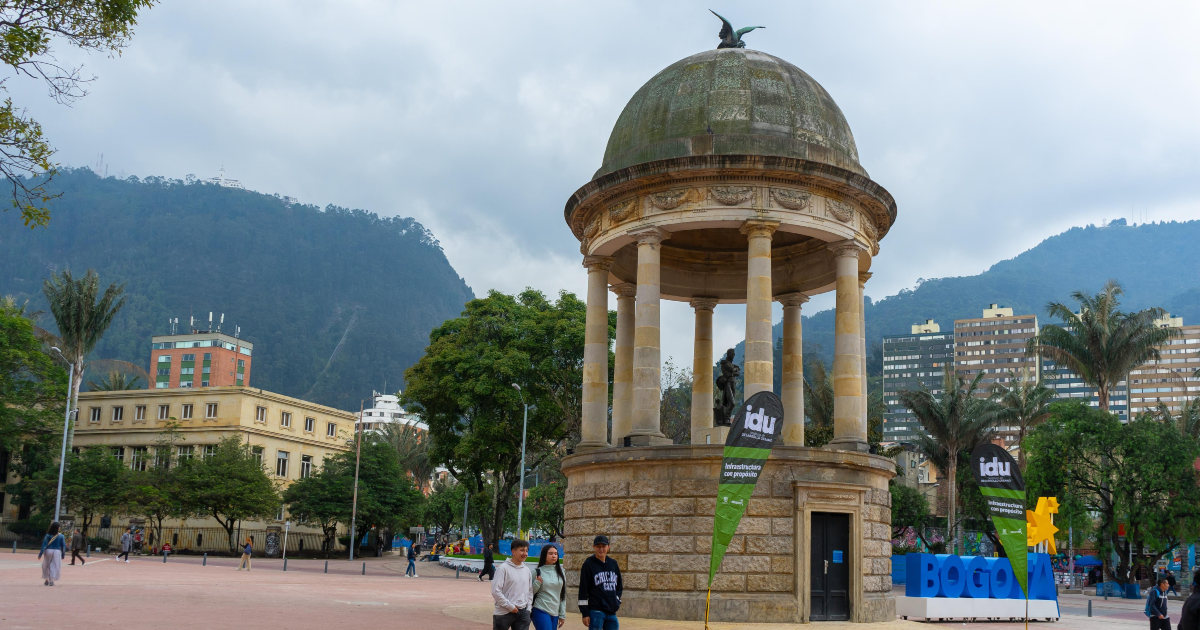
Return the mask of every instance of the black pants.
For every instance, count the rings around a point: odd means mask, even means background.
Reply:
[[[1169,617],[1161,619],[1156,616],[1150,617],[1150,630],[1171,630],[1170,619]]]
[[[81,564],[85,564],[85,560],[81,557],[78,549],[72,549],[71,552],[72,555],[70,564],[74,565],[77,558]]]
[[[117,560],[120,560],[123,555],[127,561],[130,551],[123,551],[117,555]]]
[[[495,566],[485,566],[481,571],[479,579],[482,581],[484,575],[488,576],[490,580],[494,580],[495,572]]]
[[[511,612],[503,615],[493,615],[493,630],[528,630],[530,623],[530,610],[527,608],[515,613]]]

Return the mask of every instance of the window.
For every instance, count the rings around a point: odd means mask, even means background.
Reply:
[[[121,422],[123,419],[123,406],[114,406],[112,409],[111,422]]]
[[[182,404],[182,419],[193,419],[193,412],[194,404]]]
[[[217,417],[218,407],[218,403],[206,403],[206,418],[213,419]]]
[[[276,476],[286,478],[288,471],[288,452],[284,451],[277,451]]]
[[[306,455],[302,455],[301,459],[300,478],[306,478],[312,475],[312,456]]]
[[[260,467],[262,466],[263,462],[263,457],[264,451],[263,447],[259,446],[253,446],[252,449],[252,457],[256,460]]]
[[[90,407],[90,422],[99,422],[101,419],[101,408],[97,407]]]
[[[203,448],[203,458],[207,459],[215,455],[217,447],[216,445],[205,445]]]
[[[155,388],[158,389],[164,389],[169,387],[169,383],[165,381],[159,381],[155,383]]]
[[[146,418],[146,405],[137,405],[135,408],[135,420],[140,420],[144,421]]]
[[[286,428],[291,428],[291,420],[292,414],[289,412],[281,412],[280,426]]]
[[[170,404],[163,404],[158,406],[158,420],[166,420],[170,418],[169,412]]]
[[[185,367],[180,370],[181,375],[194,375],[194,368],[192,367]]]
[[[195,355],[193,354],[185,354],[181,356],[181,361],[186,362],[194,362],[195,360]]]
[[[333,422],[327,423],[327,437],[336,437],[336,429],[337,425]]]
[[[181,380],[179,386],[181,388],[189,388],[193,387],[193,381],[191,380]]]
[[[212,357],[212,353],[204,353],[203,356],[203,360],[206,361],[211,361]]]
[[[313,432],[315,429],[315,418],[309,417],[305,417],[305,424],[304,428],[305,432]]]
[[[137,471],[145,471],[147,468],[148,448],[143,446],[141,447],[133,447],[130,460],[132,470]]]
[[[266,422],[267,411],[266,407],[258,406],[256,410],[255,420],[259,422]]]
[[[194,447],[190,445],[185,446],[177,446],[177,456],[180,461],[191,460],[194,454]]]
[[[112,447],[110,451],[112,456],[120,461],[124,461],[124,447]]]

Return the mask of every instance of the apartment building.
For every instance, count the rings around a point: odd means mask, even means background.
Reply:
[[[954,363],[953,336],[950,332],[940,332],[940,326],[930,318],[925,323],[912,325],[910,334],[883,336],[883,384],[884,400],[887,407],[883,423],[883,442],[909,443],[915,441],[920,430],[920,423],[900,401],[899,392],[907,390],[920,390],[923,386],[940,394],[945,368]]]
[[[152,337],[151,360],[152,380],[156,389],[233,386],[249,386],[253,344],[218,331],[193,330],[189,333],[157,336]]]
[[[1065,366],[1059,366],[1052,360],[1042,358],[1042,376],[1044,384],[1048,387],[1056,390],[1056,399],[1060,400],[1075,399],[1090,399],[1089,405],[1098,408],[1099,404],[1096,389],[1086,384],[1079,375]],[[1128,396],[1126,386],[1126,381],[1122,381],[1110,388],[1109,397],[1110,412],[1118,414],[1122,421],[1127,421],[1129,417]]]
[[[1182,404],[1200,395],[1200,379],[1195,375],[1200,366],[1200,325],[1184,326],[1182,317],[1173,317],[1169,315],[1154,322],[1159,326],[1179,329],[1181,336],[1168,342],[1159,348],[1162,360],[1149,362],[1130,373],[1129,396],[1129,412],[1132,417],[1140,413],[1156,410],[1161,402],[1173,413],[1178,413]]]
[[[1040,373],[1040,360],[1036,354],[1028,352],[1027,344],[1038,332],[1037,315],[1014,315],[1013,309],[993,303],[984,309],[980,318],[954,320],[954,371],[969,381],[982,373],[977,394],[984,398],[992,393],[992,386],[997,384],[1008,385],[1014,376],[1021,375],[1030,378],[1037,378]],[[1018,427],[999,426],[999,435],[1006,444],[1016,443]]]

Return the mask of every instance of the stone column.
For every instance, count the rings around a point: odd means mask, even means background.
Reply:
[[[635,322],[633,368],[633,391],[631,445],[641,446],[671,443],[660,431],[661,379],[660,318],[660,243],[670,235],[658,227],[649,227],[630,233],[638,242],[637,290],[635,301]]]
[[[595,450],[608,447],[608,304],[607,292],[609,271],[614,261],[611,257],[585,256],[583,264],[588,270],[588,284],[583,375],[581,433],[581,441],[578,446],[579,451]]]
[[[862,301],[859,282],[858,258],[864,247],[856,241],[849,240],[831,244],[829,248],[835,254],[836,268],[836,303],[833,375],[835,403],[834,414],[834,437],[829,446],[837,450],[868,451],[867,430],[863,415],[865,407],[862,354],[861,311]]]
[[[869,272],[861,272],[859,276],[859,310],[860,322],[861,352],[862,398],[863,402],[862,417],[863,426],[869,428],[869,397],[867,367],[867,346],[865,330],[865,282],[873,275]]]
[[[636,285],[631,283],[616,284],[611,289],[617,296],[617,322],[614,355],[615,359],[613,382],[612,420],[612,445],[621,446],[623,438],[632,431],[634,330],[635,326],[634,301],[636,293]]]
[[[696,297],[689,302],[695,310],[694,351],[691,417],[691,444],[705,444],[705,431],[713,428],[714,393],[712,320],[714,308],[718,302],[718,298]]]
[[[801,305],[809,300],[809,296],[799,292],[781,295],[777,298],[783,305],[783,338],[781,399],[784,407],[784,421],[780,435],[785,446],[803,446],[805,426],[803,374]]]
[[[773,234],[780,223],[772,221],[748,220],[741,226],[741,232],[747,235],[749,241],[748,255],[744,372],[744,400],[759,392],[772,390],[773,382],[773,357],[771,315],[772,295],[771,244]]]

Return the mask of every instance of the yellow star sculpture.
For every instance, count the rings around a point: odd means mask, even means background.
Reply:
[[[1054,535],[1059,530],[1053,523],[1052,514],[1058,513],[1059,506],[1056,497],[1039,497],[1035,511],[1026,510],[1027,520],[1027,542],[1028,546],[1034,546],[1042,542],[1046,542],[1050,554],[1057,554]]]

